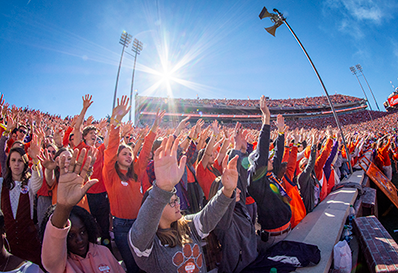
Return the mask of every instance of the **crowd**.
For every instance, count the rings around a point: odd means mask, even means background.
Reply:
[[[367,153],[390,180],[393,175],[392,161],[398,160],[396,126],[398,114],[381,114],[372,111],[373,121],[362,112],[343,115],[343,129],[348,150],[342,145],[342,140],[332,121],[325,118],[315,121],[286,122],[281,114],[272,122],[268,102],[263,95],[258,102],[262,118],[260,123],[220,125],[217,120],[207,125],[200,119],[192,125],[187,117],[176,126],[161,124],[165,112],[157,112],[151,127],[136,128],[129,122],[122,122],[123,117],[129,112],[129,99],[123,96],[117,103],[109,119],[94,120],[92,116],[86,117],[88,110],[94,101],[90,95],[83,96],[83,108],[77,115],[63,118],[34,110],[11,107],[1,95],[0,101],[0,163],[1,167],[0,190],[0,227],[2,234],[3,251],[0,255],[0,272],[209,272],[267,272],[273,267],[288,271],[296,269],[297,265],[268,260],[268,255],[283,255],[287,251],[304,265],[319,262],[319,251],[316,246],[300,244],[300,251],[295,251],[298,245],[283,240],[350,172],[361,156]],[[123,261],[122,266],[114,256],[110,231]],[[338,97],[341,103],[352,98]]]
[[[138,96],[139,105],[144,103],[150,107],[156,105],[160,105],[175,104],[189,106],[189,105],[196,106],[230,106],[253,107],[259,107],[260,103],[260,100],[246,99],[199,99],[201,98],[193,99],[169,98]],[[311,107],[328,106],[329,104],[326,96],[320,96],[318,97],[295,98],[281,99],[268,99],[268,107],[273,108],[304,108]],[[360,98],[339,94],[330,95],[331,102],[335,105],[359,102],[364,100]]]

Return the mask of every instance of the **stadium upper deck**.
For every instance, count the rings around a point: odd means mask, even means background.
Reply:
[[[178,120],[189,115],[193,119],[202,118],[210,120],[215,118],[227,121],[244,121],[250,119],[260,119],[259,100],[223,99],[192,99],[170,98],[136,96],[136,119],[143,121],[151,119],[157,110],[166,110],[165,120]],[[295,99],[267,99],[268,104],[272,115],[282,114],[288,119],[307,118],[319,116],[326,116],[331,114],[331,110],[328,103],[326,96],[310,97]],[[365,99],[338,94],[329,96],[337,112],[353,112],[367,108]]]

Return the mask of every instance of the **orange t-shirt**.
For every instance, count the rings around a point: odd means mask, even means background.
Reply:
[[[111,126],[109,137],[109,143],[107,148],[104,152],[104,158],[103,177],[110,204],[111,214],[116,217],[124,219],[136,219],[141,205],[143,194],[141,191],[141,183],[132,179],[123,182],[119,177],[114,166],[117,160],[117,153],[120,141],[120,127],[114,128]],[[152,146],[156,136],[154,132],[151,131],[145,138],[143,147],[137,161],[134,164],[134,171],[140,179],[148,163]]]
[[[198,182],[202,189],[205,195],[206,199],[208,199],[211,186],[216,177],[216,175],[207,168],[204,168],[204,167],[201,160],[198,166],[197,164],[196,171],[196,175]],[[221,172],[221,167],[216,160],[213,166]]]

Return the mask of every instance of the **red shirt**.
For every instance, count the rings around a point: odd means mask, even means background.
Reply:
[[[94,185],[86,192],[94,194],[106,192],[106,189],[104,183],[102,172],[103,167],[104,163],[104,152],[105,148],[104,144],[100,144],[102,145],[97,148],[94,148],[98,150],[96,160],[93,166],[93,172],[91,176],[91,179],[97,179],[100,181]],[[84,147],[88,151],[91,147],[86,144],[82,141],[76,148],[78,148],[80,152]]]
[[[202,163],[202,161],[201,160],[198,166],[197,164],[196,171],[196,175],[198,182],[202,189],[205,195],[206,199],[208,199],[211,186],[216,177],[216,175],[209,169],[204,167]],[[214,164],[214,167],[220,171],[221,174],[221,167],[216,160]]]

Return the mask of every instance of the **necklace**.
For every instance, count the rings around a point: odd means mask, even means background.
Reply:
[[[6,269],[9,262],[9,260],[11,256],[12,255],[8,255],[5,265],[6,266],[4,266],[2,271],[5,272],[5,268]]]

